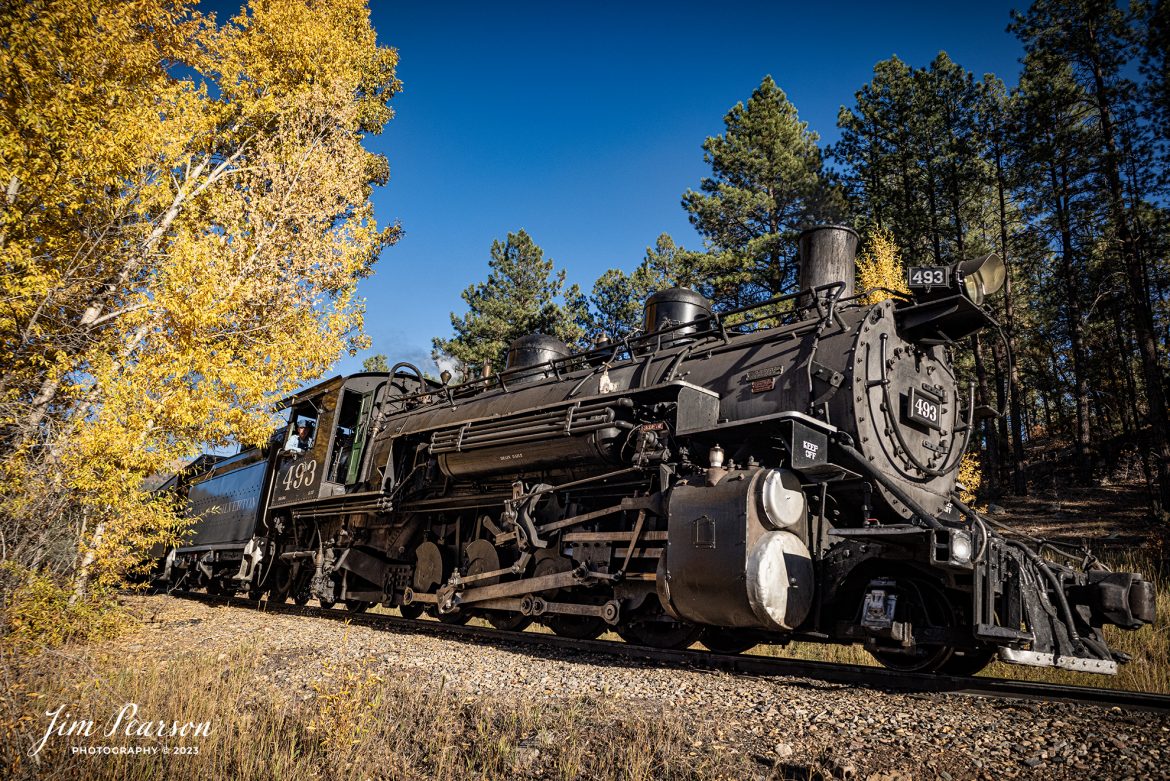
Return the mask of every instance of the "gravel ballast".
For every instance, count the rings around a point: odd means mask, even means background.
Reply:
[[[603,658],[529,646],[507,647],[468,640],[383,629],[159,596],[128,599],[131,608],[143,617],[142,629],[114,642],[129,655],[163,654],[167,648],[197,648],[216,656],[252,642],[260,656],[256,683],[307,701],[314,696],[314,683],[347,666],[365,664],[381,675],[428,687],[440,687],[451,698],[488,700],[522,709],[536,704],[589,700],[600,707],[660,713],[694,727],[694,750],[735,752],[754,758],[763,779],[815,766],[839,777],[893,781],[902,778],[1170,778],[1170,716],[1081,705],[1013,701],[957,695],[891,693],[803,679],[752,677]]]

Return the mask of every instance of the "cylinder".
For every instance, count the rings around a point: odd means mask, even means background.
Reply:
[[[836,282],[844,282],[845,286],[840,295],[841,299],[855,294],[856,256],[859,240],[858,233],[851,228],[841,225],[821,225],[804,229],[799,236],[799,288],[804,290]]]

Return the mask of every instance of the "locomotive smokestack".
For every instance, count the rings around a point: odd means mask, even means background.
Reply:
[[[799,287],[803,290],[835,282],[845,282],[845,287],[841,294],[841,299],[855,294],[856,256],[859,240],[858,233],[851,228],[841,225],[818,225],[803,230],[799,237]]]

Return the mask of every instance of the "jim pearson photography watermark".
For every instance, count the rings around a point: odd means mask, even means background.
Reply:
[[[49,742],[69,738],[70,754],[146,754],[199,754],[199,739],[208,737],[212,730],[212,722],[181,722],[177,720],[145,720],[139,717],[139,706],[135,703],[126,703],[104,720],[74,718],[63,704],[52,710],[46,710],[44,716],[50,720],[44,733],[29,751],[29,757],[36,758]],[[93,737],[111,739],[109,743],[97,745],[88,742],[82,743],[76,739]]]

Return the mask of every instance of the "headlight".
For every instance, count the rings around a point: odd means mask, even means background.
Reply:
[[[950,554],[953,561],[960,564],[967,564],[971,562],[973,553],[973,545],[971,536],[968,532],[962,531],[954,531],[951,535]]]
[[[956,278],[961,279],[962,289],[967,298],[978,305],[982,304],[986,296],[993,295],[1002,288],[1006,280],[1006,268],[1001,258],[994,252],[981,257],[957,263],[952,269]]]

